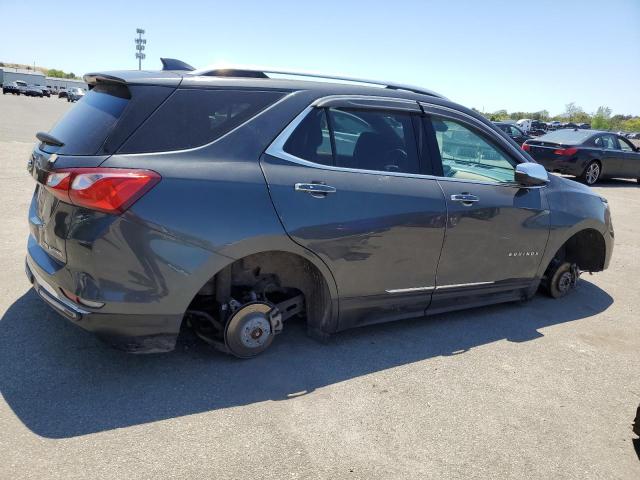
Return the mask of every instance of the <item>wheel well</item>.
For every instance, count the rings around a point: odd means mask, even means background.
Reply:
[[[603,270],[606,256],[606,247],[604,238],[601,233],[594,229],[585,229],[575,234],[566,241],[553,258],[550,267],[556,262],[567,262],[577,264],[580,270],[594,272]]]
[[[315,331],[326,331],[325,327],[330,323],[332,312],[331,307],[332,303],[329,288],[323,275],[313,263],[299,255],[293,253],[281,251],[269,251],[250,255],[235,261],[220,271],[205,283],[193,300],[192,305],[201,297],[213,297],[218,305],[226,304],[232,297],[233,292],[239,287],[255,290],[259,293],[268,292],[267,295],[286,295],[293,291],[301,292],[305,299],[305,310],[308,329]]]

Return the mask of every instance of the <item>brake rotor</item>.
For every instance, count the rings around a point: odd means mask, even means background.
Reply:
[[[273,305],[261,302],[254,302],[242,306],[234,312],[226,325],[224,332],[224,340],[229,352],[238,357],[243,358],[248,358],[256,355],[267,349],[272,342],[275,333],[271,321],[271,313],[274,309]]]

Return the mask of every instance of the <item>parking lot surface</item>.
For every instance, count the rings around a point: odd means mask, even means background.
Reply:
[[[3,209],[0,247],[0,479],[95,478],[141,479],[186,478],[395,478],[640,479],[640,462],[634,448],[631,424],[640,400],[640,215],[640,186],[634,181],[606,181],[595,188],[610,201],[617,241],[609,270],[592,276],[587,275],[569,298],[555,300],[539,295],[529,303],[508,304],[355,330],[336,335],[326,346],[307,338],[301,324],[288,324],[267,353],[246,362],[217,353],[185,333],[175,353],[137,357],[114,351],[54,313],[31,291],[24,273],[27,211],[34,185],[25,168],[36,130],[47,130],[71,105],[57,98],[0,97],[0,203]]]

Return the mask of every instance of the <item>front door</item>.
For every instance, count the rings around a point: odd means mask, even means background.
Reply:
[[[549,233],[549,212],[543,188],[523,188],[514,182],[515,165],[519,162],[506,146],[500,146],[483,124],[472,119],[454,114],[443,114],[435,110],[425,120],[427,127],[436,138],[436,157],[440,157],[442,170],[439,182],[444,193],[448,211],[445,240],[438,268],[436,286],[429,311],[434,312],[487,303],[500,295],[517,297],[532,286],[545,249]]]
[[[415,102],[399,103],[391,110],[376,107],[375,102],[358,102],[358,109],[344,108],[339,101],[328,106],[311,107],[301,114],[266,151],[261,163],[275,207],[286,231],[294,241],[315,253],[326,263],[333,274],[338,288],[341,328],[420,315],[428,305],[435,285],[437,264],[444,237],[445,202],[437,181],[424,175],[430,167],[422,161],[423,136],[418,116],[420,112]]]

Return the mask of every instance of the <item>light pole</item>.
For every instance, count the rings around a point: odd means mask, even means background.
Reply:
[[[139,37],[135,38],[136,50],[136,57],[139,62],[139,70],[141,70],[141,62],[146,56],[143,51],[145,50],[146,40],[142,36],[145,32],[145,30],[137,27],[136,32]]]

